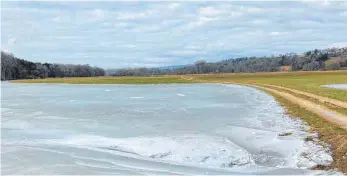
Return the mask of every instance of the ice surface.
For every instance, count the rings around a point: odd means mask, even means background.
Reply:
[[[313,171],[308,169],[318,165],[329,165],[332,161],[330,150],[319,145],[317,140],[304,142],[306,137],[317,135],[305,132],[309,127],[297,119],[290,118],[272,97],[255,89],[241,86],[214,84],[174,85],[93,85],[15,84],[7,83],[2,85],[1,129],[2,133],[1,169],[3,174],[194,174],[293,174],[337,174],[332,171]],[[135,101],[131,98],[141,98]]]
[[[141,99],[145,97],[130,97],[128,98],[135,99]]]

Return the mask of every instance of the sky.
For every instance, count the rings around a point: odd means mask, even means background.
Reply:
[[[232,58],[248,56],[265,56],[282,54],[292,52],[300,53],[317,48],[343,47],[347,46],[347,1],[308,1],[288,1],[284,2],[276,1],[226,1],[222,2],[210,1],[193,1],[189,2],[177,1],[160,1],[144,2],[136,1],[126,2],[108,1],[104,2],[58,1],[50,1],[46,2],[32,1],[19,2],[11,1],[2,1],[1,8],[1,50],[12,53],[18,57],[37,62],[65,63],[70,64],[88,64],[105,68],[142,67],[158,67],[176,65],[191,64],[197,60],[216,61]]]

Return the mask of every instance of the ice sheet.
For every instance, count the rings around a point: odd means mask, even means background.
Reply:
[[[2,84],[1,128],[2,132],[2,174],[168,174],[301,174],[337,174],[332,171],[313,171],[309,169],[317,165],[329,165],[332,160],[329,148],[324,148],[315,141],[304,142],[306,137],[317,135],[304,132],[309,128],[299,120],[288,117],[283,109],[271,96],[252,88],[234,85],[208,84],[181,85],[175,84],[167,85],[57,85],[13,84]],[[146,97],[144,98],[128,98],[130,97]]]

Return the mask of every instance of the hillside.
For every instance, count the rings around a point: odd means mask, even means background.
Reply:
[[[58,77],[81,77],[102,76],[106,75],[104,69],[97,67],[92,67],[88,65],[59,64],[45,63],[36,63],[18,58],[9,53],[1,52],[1,80],[29,79],[41,78],[45,78],[49,77],[53,78]]]
[[[319,50],[317,49],[300,54],[290,53],[278,56],[264,57],[248,57],[227,59],[217,62],[207,62],[202,60],[198,61],[191,65],[155,68],[134,68],[112,69],[107,70],[107,75],[114,76],[139,76],[162,75],[202,74],[211,73],[227,73],[250,72],[266,72],[289,71],[306,71],[329,70],[336,70],[347,69],[347,47],[342,48],[334,48]],[[81,65],[46,63],[36,63],[18,58],[9,53],[1,52],[1,80],[27,79],[31,79],[53,77],[82,77],[105,76],[105,70],[98,67],[92,67],[88,65]]]
[[[197,61],[195,64],[177,68],[160,69],[156,68],[128,68],[115,70],[111,75],[116,76],[144,76],[155,75],[178,74],[194,74],[217,73],[227,73],[250,72],[265,72],[288,71],[306,71],[329,70],[335,70],[346,69],[347,65],[347,47],[342,48],[334,48],[319,50],[317,49],[300,54],[290,53],[277,56],[263,57],[253,57],[233,58],[215,62]],[[340,58],[339,60],[333,59],[329,62],[325,62],[331,58]]]

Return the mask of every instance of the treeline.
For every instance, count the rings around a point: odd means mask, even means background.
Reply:
[[[290,53],[278,56],[264,57],[247,57],[232,59],[228,59],[217,62],[196,61],[194,64],[184,66],[177,68],[128,68],[108,70],[108,75],[115,76],[144,76],[157,75],[190,74],[221,73],[255,72],[297,71],[334,70],[347,69],[347,47],[343,48],[334,48],[322,50],[317,49],[301,54]],[[1,80],[26,79],[32,79],[52,77],[80,77],[105,76],[105,70],[98,67],[92,67],[88,65],[59,64],[51,63],[36,63],[14,57],[12,54],[1,52]]]
[[[92,67],[88,65],[59,64],[45,63],[36,63],[15,57],[11,54],[6,53],[2,51],[1,54],[1,80],[27,79],[45,78],[50,77],[50,78],[61,77],[82,77],[101,76],[105,76],[105,70],[101,68],[97,67]]]
[[[283,55],[267,57],[247,57],[232,59],[228,59],[217,62],[196,61],[194,65],[189,65],[179,68],[164,69],[156,68],[127,68],[114,70],[107,74],[114,76],[140,76],[159,75],[182,74],[194,74],[217,73],[226,73],[249,72],[265,72],[288,71],[304,71],[327,70],[332,70],[347,69],[347,48],[332,48],[330,49],[320,50],[316,49],[302,54],[289,53]]]

